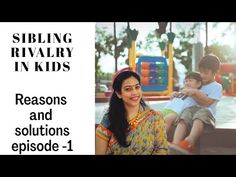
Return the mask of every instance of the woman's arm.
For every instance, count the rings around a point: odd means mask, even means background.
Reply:
[[[106,153],[106,151],[108,146],[108,142],[101,138],[97,135],[96,134],[96,139],[95,150],[95,154],[98,155],[105,155]]]

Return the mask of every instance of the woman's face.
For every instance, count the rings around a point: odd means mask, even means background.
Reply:
[[[121,99],[123,100],[124,104],[125,105],[129,107],[132,106],[139,106],[141,98],[142,98],[142,94],[141,87],[138,81],[135,77],[131,77],[123,81],[121,89],[121,93],[116,92],[117,96]]]

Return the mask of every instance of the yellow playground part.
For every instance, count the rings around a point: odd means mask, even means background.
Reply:
[[[168,45],[167,43],[168,51],[168,59],[164,57],[165,49],[164,51],[166,44],[163,42],[159,42],[159,43],[161,50],[161,54],[163,59],[168,60],[168,66],[166,72],[168,72],[167,77],[168,77],[167,82],[167,86],[165,90],[158,89],[158,88],[157,84],[156,87],[151,87],[154,85],[159,82],[158,81],[154,82],[150,75],[151,70],[147,69],[144,62],[140,71],[140,75],[144,76],[141,83],[143,84],[142,87],[146,87],[149,84],[151,84],[150,88],[152,88],[150,90],[146,89],[147,90],[143,89],[145,95],[157,95],[166,96],[170,95],[173,91],[173,43],[175,36],[176,35],[172,32],[167,33],[168,41]],[[129,28],[128,35],[128,39],[130,40],[129,57],[129,65],[134,71],[138,71],[138,64],[137,66],[138,60],[136,63],[136,40],[138,33],[136,30],[130,30]],[[156,63],[158,63],[160,58],[158,58]],[[148,77],[152,79],[151,82],[148,78]],[[157,80],[161,78],[160,77],[155,79]],[[151,60],[151,61],[153,65],[153,60]],[[156,71],[157,73],[162,71]],[[157,76],[155,75],[155,77],[159,77]],[[144,70],[141,69],[146,69]]]

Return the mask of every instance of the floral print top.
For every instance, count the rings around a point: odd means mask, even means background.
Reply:
[[[109,125],[109,119],[107,115],[104,116],[103,119],[96,129],[96,135],[108,142],[108,146],[106,154],[119,155],[163,155],[168,154],[168,148],[167,137],[165,129],[165,123],[161,113],[153,110],[148,107],[142,107],[141,105],[141,110],[138,115],[137,115],[129,121],[129,127],[127,133],[127,142],[131,144],[127,147],[122,147],[118,142],[116,138],[110,130],[108,129]]]

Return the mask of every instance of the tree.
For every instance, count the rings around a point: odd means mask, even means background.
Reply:
[[[193,41],[195,37],[196,33],[196,28],[199,27],[200,23],[194,23],[191,28],[187,30],[183,28],[178,34],[176,38],[178,38],[180,42],[179,45],[179,47],[174,49],[174,57],[181,61],[179,62],[184,65],[188,72],[191,71],[192,71],[192,49],[194,41]]]
[[[219,58],[221,61],[222,62],[230,62],[232,59],[232,48],[228,45],[220,45],[219,43],[215,43],[213,44],[208,47],[209,53],[212,53],[219,57]]]
[[[117,71],[118,60],[120,56],[124,57],[127,56],[127,53],[125,53],[125,49],[127,49],[128,44],[128,40],[126,30],[124,27],[115,39],[114,37],[113,40],[111,42],[114,50],[111,51],[111,54],[114,56],[115,60],[115,69],[116,67],[115,71]]]
[[[222,62],[233,62],[235,59],[236,57],[236,41],[232,47],[225,45],[220,45],[219,43],[215,43],[211,45],[210,49],[211,51],[209,52],[213,53],[219,57]],[[221,36],[223,37],[228,33],[232,34],[234,39],[236,40],[236,23],[234,22],[230,22],[229,24],[222,33]],[[218,22],[214,22],[213,24],[213,28],[217,28],[220,23]]]
[[[158,48],[158,40],[156,36],[155,31],[149,33],[148,34],[145,39],[145,43],[144,43],[140,43],[138,47],[141,48],[142,46],[142,44],[144,44],[144,46],[143,46],[145,50],[149,51],[153,50],[154,46],[156,48]]]
[[[226,34],[226,33],[230,32],[235,34],[236,30],[236,23],[234,22],[230,22],[227,28],[226,28],[224,32],[223,31],[221,35],[224,37]],[[213,28],[217,28],[220,23],[218,22],[214,22],[213,24]]]
[[[102,55],[111,54],[112,54],[112,44],[113,36],[110,34],[106,32],[106,28],[98,28],[96,25],[96,30],[95,47],[95,78],[96,84],[98,81],[98,73],[101,73],[100,68],[98,64],[99,60],[102,56]]]
[[[109,33],[107,29],[105,27],[101,28],[100,28],[96,26],[96,32],[95,51],[95,74],[96,82],[98,82],[98,75],[99,65],[98,67],[99,60],[102,56],[106,55],[110,55],[114,56],[115,60],[115,65],[117,69],[117,63],[120,56],[124,57],[128,55],[125,52],[126,47],[127,49],[127,37],[126,30],[124,27],[121,31],[116,37],[116,40],[113,33]],[[115,49],[115,44],[116,46],[116,52]]]
[[[194,23],[192,27],[188,30],[187,31],[183,29],[182,31],[178,33],[177,38],[179,38],[180,42],[180,43],[179,47],[174,49],[174,57],[175,57],[181,61],[181,62],[185,67],[188,71],[192,71],[192,55],[193,39],[195,38],[196,34],[196,29],[201,27],[204,23]],[[206,53],[212,53],[216,55],[220,58],[221,62],[228,62],[232,60],[233,56],[232,48],[230,46],[226,45],[220,45],[219,43],[215,43],[211,45],[208,45],[206,41],[207,49],[204,49],[208,52]],[[232,24],[228,27],[234,27],[235,24]],[[216,24],[215,27],[217,26]],[[207,34],[206,37],[207,39]]]
[[[193,40],[195,36],[195,29],[201,24],[199,23],[194,23],[187,31],[185,27],[182,27],[179,32],[175,32],[176,34],[176,38],[178,38],[180,42],[178,47],[176,48],[174,48],[174,57],[179,60],[180,60],[180,64],[181,62],[189,72],[190,71],[192,70],[192,54]],[[161,40],[157,38],[154,31],[150,33],[149,33],[146,38],[146,41],[143,47],[150,50],[153,48],[153,43],[159,44],[157,42]],[[157,46],[156,44],[155,46]]]

